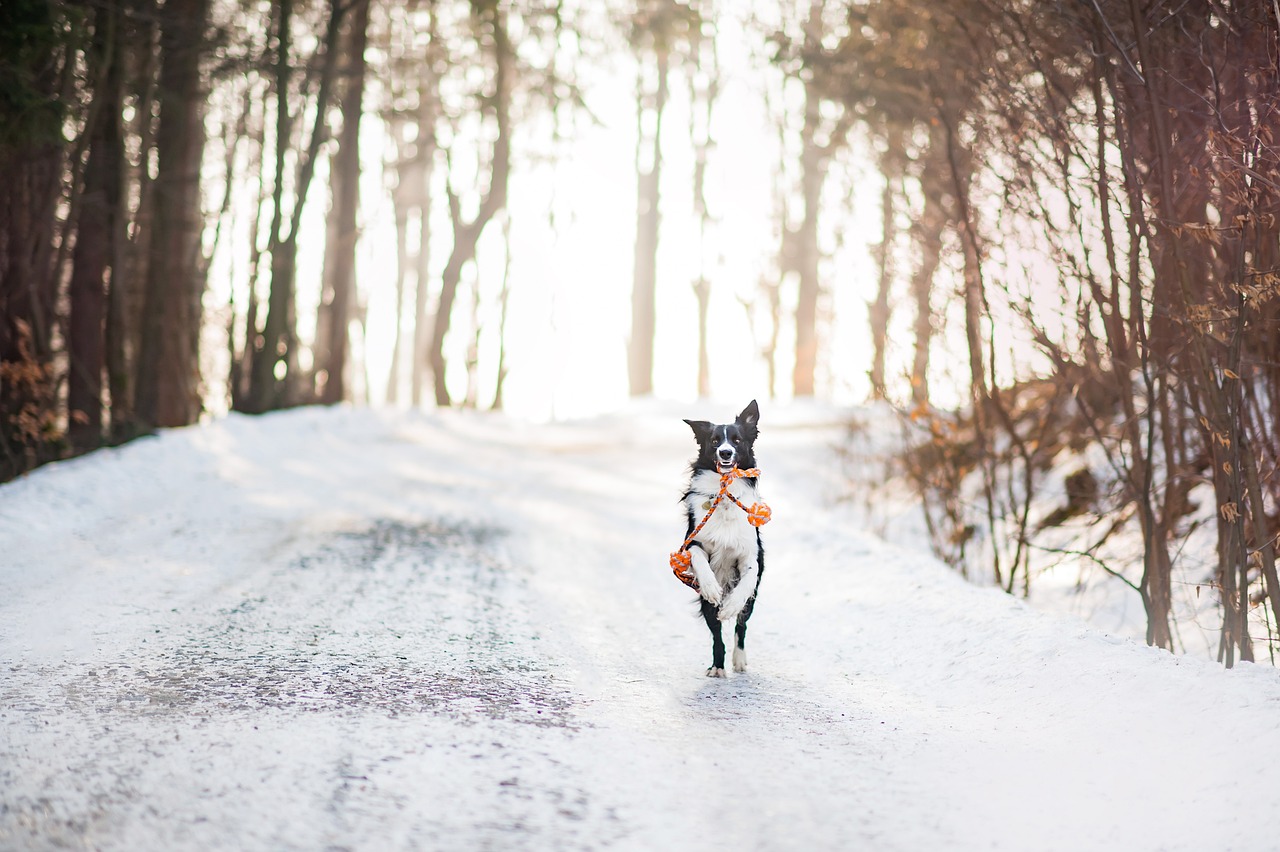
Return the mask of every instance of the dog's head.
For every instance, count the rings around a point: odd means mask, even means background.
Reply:
[[[714,424],[708,421],[684,420],[692,429],[699,445],[699,454],[693,465],[695,470],[707,470],[726,471],[736,467],[748,470],[756,465],[753,446],[758,433],[759,409],[756,401],[752,400],[731,424]]]

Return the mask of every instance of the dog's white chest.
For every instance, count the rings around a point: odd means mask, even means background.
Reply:
[[[716,551],[729,551],[733,557],[739,558],[754,554],[757,547],[756,529],[749,523],[746,512],[727,498],[722,500],[697,537],[712,553],[712,562],[716,562]],[[720,488],[720,476],[713,472],[702,471],[695,475],[691,483],[691,492],[687,500],[696,523],[708,512]],[[760,500],[756,487],[738,478],[730,484],[730,493],[744,505],[749,507]]]

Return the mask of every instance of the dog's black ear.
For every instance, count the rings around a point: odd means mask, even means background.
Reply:
[[[757,433],[758,429],[759,415],[759,409],[756,400],[752,400],[737,417],[737,423],[753,435]]]
[[[694,421],[686,419],[683,421],[690,426],[694,433],[697,440],[700,444],[704,443],[709,439],[714,428],[714,424],[708,421]]]

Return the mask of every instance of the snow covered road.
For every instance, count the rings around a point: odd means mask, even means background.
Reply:
[[[301,410],[259,419],[235,417],[44,469],[0,489],[0,849],[193,849],[984,849],[1267,850],[1280,844],[1255,816],[1280,808],[1280,674],[1264,664],[1233,670],[1148,649],[1039,612],[997,592],[970,586],[927,557],[894,548],[861,531],[829,455],[839,430],[798,413],[774,419],[766,406],[757,450],[775,520],[766,529],[767,569],[748,639],[749,671],[722,681],[705,678],[710,640],[690,598],[665,565],[683,530],[677,501],[694,442],[678,416],[731,415],[731,411],[641,411],[617,419],[537,427],[484,416]]]

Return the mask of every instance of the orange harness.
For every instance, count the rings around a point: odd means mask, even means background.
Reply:
[[[742,470],[735,467],[721,475],[720,489],[710,506],[706,514],[690,533],[679,549],[670,555],[670,565],[676,578],[692,589],[698,591],[698,583],[691,570],[691,558],[688,549],[722,502],[726,498],[743,510],[747,515],[748,523],[758,528],[771,520],[771,511],[768,505],[762,502],[753,503],[749,508],[729,492],[729,488],[734,480],[740,478],[758,478],[761,471],[757,468]]]

